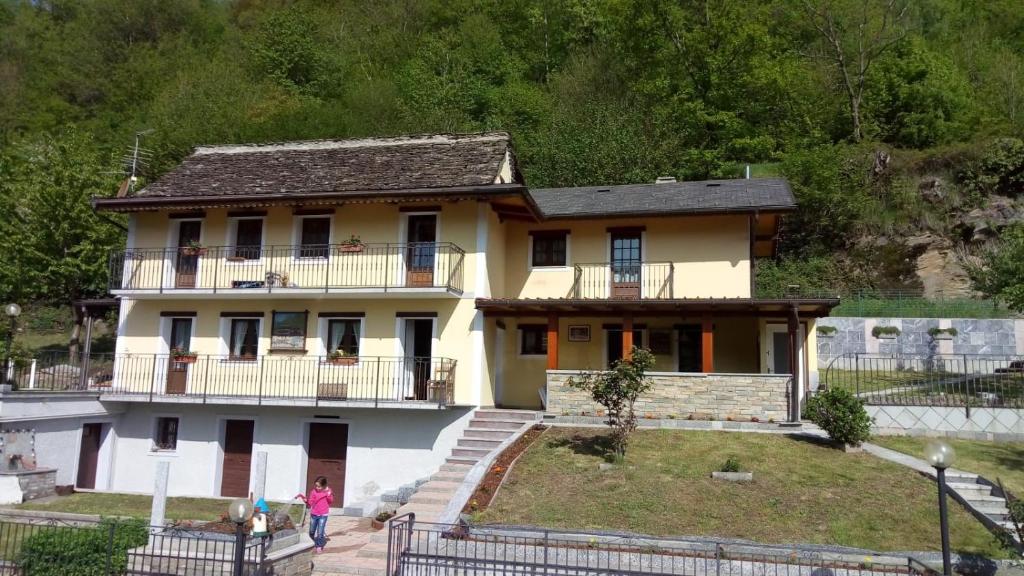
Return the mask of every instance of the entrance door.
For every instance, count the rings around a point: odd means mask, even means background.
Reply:
[[[184,220],[179,222],[178,250],[176,255],[175,272],[175,288],[195,288],[198,268],[199,256],[195,251],[188,249],[190,244],[200,242],[201,221]]]
[[[767,324],[766,329],[766,340],[767,344],[766,357],[767,373],[778,374],[794,374],[790,364],[789,349],[789,337],[787,324]],[[798,363],[797,376],[801,391],[806,390],[807,384],[805,369],[805,354],[803,343],[805,339],[805,327],[801,323],[797,336],[797,353]]]
[[[426,400],[428,382],[430,378],[432,350],[433,326],[433,319],[407,318],[405,322],[404,344],[406,368],[412,384],[412,390],[406,389],[405,400]]]
[[[641,232],[623,232],[613,233],[611,237],[611,298],[630,299],[639,299],[641,294]]]
[[[190,342],[192,331],[192,318],[171,318],[171,333],[169,343],[169,349],[173,352],[168,358],[168,370],[166,390],[166,394],[185,394],[187,389],[188,374],[190,363],[175,361],[173,354],[174,349],[185,351],[190,351]]]
[[[693,324],[691,325],[683,325],[678,328],[678,371],[686,373],[698,373],[703,372],[702,345],[702,329],[700,324]]]
[[[221,497],[244,497],[248,496],[251,471],[251,460],[254,431],[254,420],[226,420],[223,450],[223,455]]]
[[[96,423],[92,424],[83,424],[76,487],[87,489],[95,489],[99,453],[102,439],[102,424]]]
[[[407,287],[428,287],[433,286],[436,249],[436,237],[437,215],[431,214],[427,215],[409,215],[408,222],[406,263],[407,269]]]
[[[617,361],[622,359],[623,331],[620,329],[610,329],[606,331],[607,337],[607,355],[609,367]],[[633,334],[633,346],[641,348],[645,347],[643,340],[643,329],[634,329]]]
[[[344,490],[347,448],[348,424],[313,422],[309,424],[308,456],[306,494],[311,489],[317,477],[324,476],[335,495],[334,507],[342,507]]]

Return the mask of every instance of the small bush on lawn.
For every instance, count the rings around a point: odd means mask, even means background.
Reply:
[[[147,544],[148,539],[147,530],[141,521],[123,521],[105,520],[93,528],[75,528],[69,527],[45,528],[29,536],[22,542],[18,557],[18,564],[25,576],[41,576],[58,574],[62,576],[99,576],[124,573],[127,566],[127,550]],[[114,538],[111,543],[111,530]],[[108,555],[110,559],[108,573]]]
[[[721,468],[721,472],[731,473],[740,472],[740,465],[738,459],[734,457],[729,456]]]
[[[863,402],[847,389],[841,388],[830,388],[811,397],[806,403],[805,416],[827,432],[834,441],[854,445],[858,445],[870,438],[870,428],[872,421],[865,410]]]
[[[608,423],[612,430],[611,438],[615,455],[620,458],[624,456],[629,436],[637,427],[634,405],[638,397],[651,389],[652,383],[645,373],[654,366],[655,357],[648,349],[633,347],[630,358],[616,361],[608,371],[584,373],[570,379],[567,383],[570,387],[589,393],[594,402],[605,407],[608,415]]]

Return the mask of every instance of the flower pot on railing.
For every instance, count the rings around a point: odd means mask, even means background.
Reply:
[[[204,256],[208,253],[208,249],[204,247],[185,247],[181,249],[181,253],[185,256]]]
[[[358,357],[354,356],[340,356],[336,357],[329,357],[326,362],[333,365],[342,366],[351,366],[356,365],[358,361]]]
[[[362,244],[342,244],[338,246],[338,253],[359,253],[364,251],[365,246]]]
[[[183,354],[173,356],[174,362],[179,363],[188,364],[192,364],[196,363],[197,359],[197,354]]]

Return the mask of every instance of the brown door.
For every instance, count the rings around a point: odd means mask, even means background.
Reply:
[[[195,288],[198,266],[200,255],[195,249],[191,248],[190,244],[199,242],[201,229],[201,221],[180,221],[179,226],[178,251],[176,255],[175,276],[175,288]]]
[[[320,476],[326,477],[335,497],[332,507],[343,507],[343,501],[346,461],[348,428],[347,424],[340,424],[315,422],[309,424],[308,458],[306,494],[311,489],[316,478]]]
[[[77,479],[76,484],[77,488],[95,489],[95,486],[102,432],[102,424],[83,424]]]
[[[190,352],[190,343],[192,328],[192,318],[171,318],[171,334],[169,347],[172,352],[167,358],[168,368],[166,394],[186,394],[187,388],[188,374],[191,364],[187,362],[176,361],[173,352],[174,348],[186,352]]]
[[[225,426],[221,497],[248,497],[249,487],[254,427],[254,422],[250,420],[226,420]]]
[[[631,232],[613,233],[611,239],[611,298],[628,299],[639,299],[641,292],[641,253],[641,231]]]
[[[436,227],[437,219],[436,215],[413,215],[408,217],[408,245],[406,257],[407,263],[407,287],[428,287],[433,286],[436,249]]]

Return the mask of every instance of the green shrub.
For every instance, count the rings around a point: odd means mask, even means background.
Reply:
[[[740,465],[738,459],[732,456],[729,456],[722,466],[720,471],[729,473],[736,472],[740,472]]]
[[[818,335],[823,336],[828,336],[833,335],[837,332],[837,328],[833,326],[818,326],[816,330]]]
[[[941,328],[933,327],[928,330],[928,333],[933,339],[941,334],[947,334],[954,337],[958,335],[957,329],[952,327],[948,328]]]
[[[94,528],[45,528],[29,536],[22,542],[18,555],[18,564],[25,576],[42,576],[58,574],[62,576],[101,576],[107,574],[108,558],[111,574],[123,574],[127,566],[127,550],[147,544],[147,531],[142,521],[122,521],[104,520]]]
[[[870,438],[870,428],[872,420],[865,411],[863,401],[858,398],[850,391],[844,388],[830,388],[813,396],[806,402],[805,411],[805,416],[828,433],[834,441],[854,445],[858,445]]]
[[[894,326],[875,326],[872,330],[872,335],[877,338],[878,338],[884,335],[889,336],[899,336],[901,332],[899,328]]]

